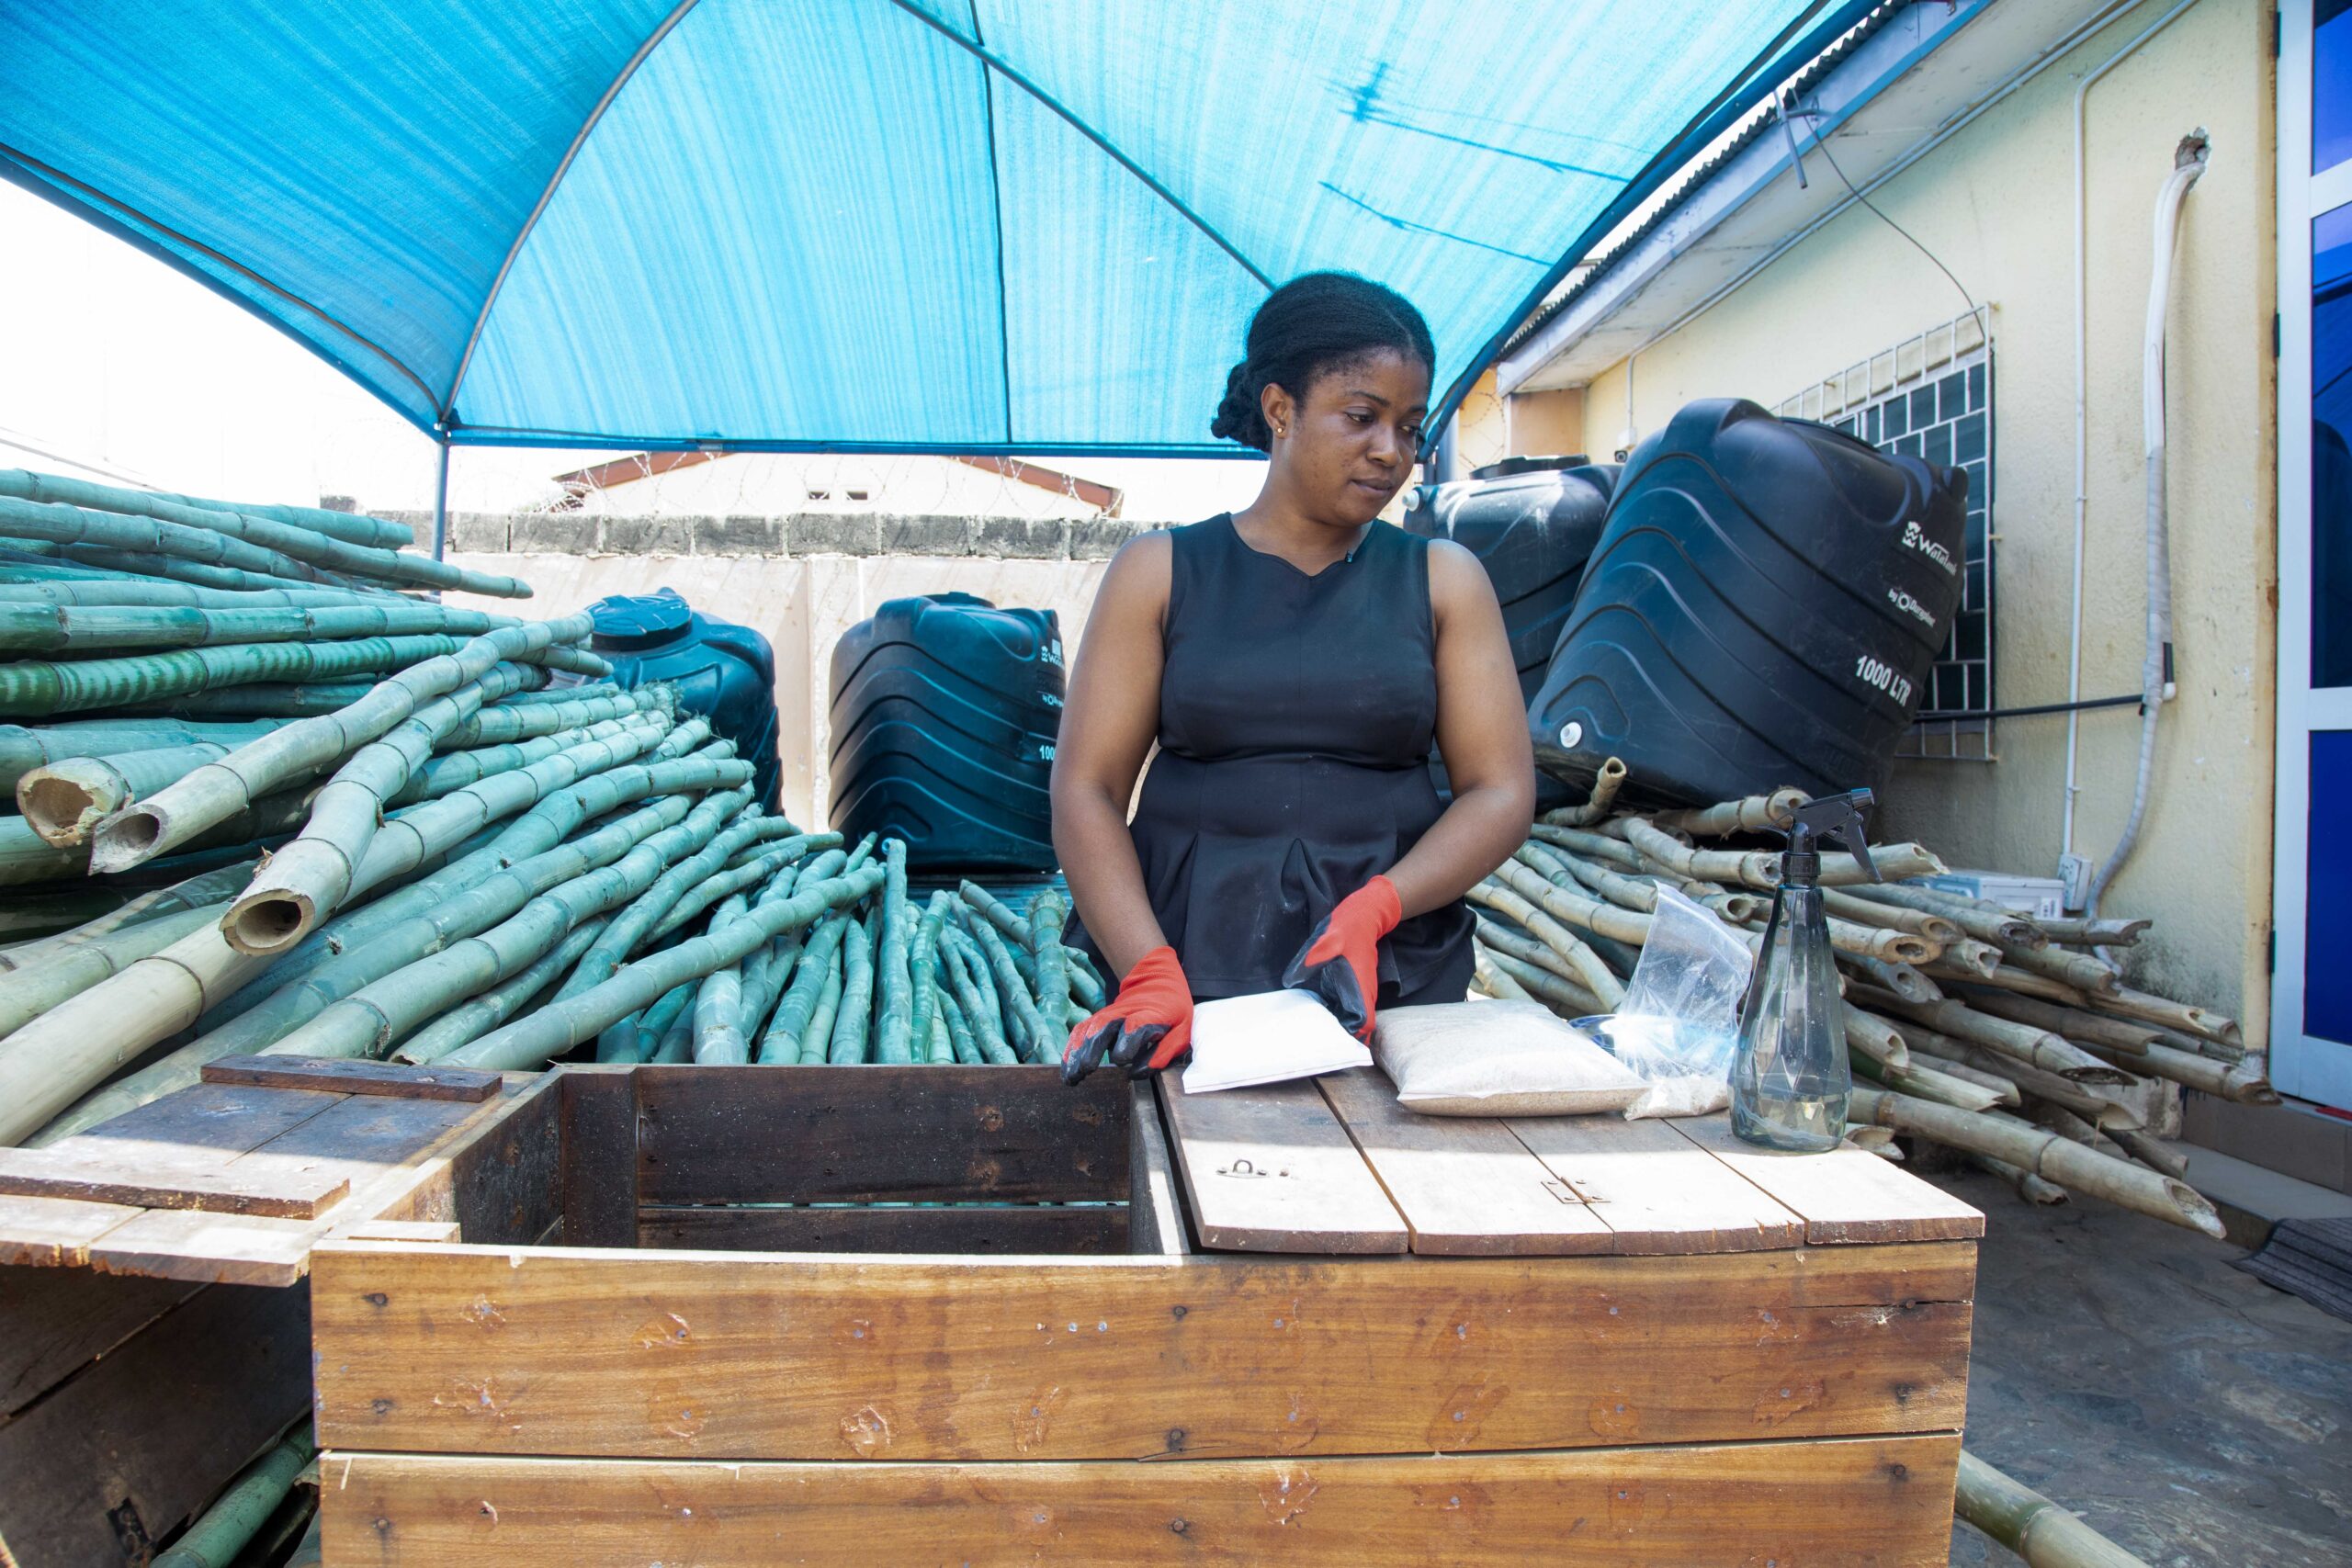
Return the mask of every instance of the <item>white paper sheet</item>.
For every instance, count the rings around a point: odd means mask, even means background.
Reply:
[[[1372,1065],[1371,1052],[1345,1032],[1327,1008],[1304,990],[1282,990],[1204,1002],[1194,1007],[1191,1063],[1183,1069],[1182,1083],[1187,1094],[1276,1082]]]

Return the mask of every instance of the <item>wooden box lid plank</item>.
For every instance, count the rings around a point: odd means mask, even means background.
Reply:
[[[1612,1250],[1620,1253],[1692,1254],[1796,1247],[1804,1239],[1804,1224],[1785,1207],[1660,1120],[1627,1120],[1612,1115],[1510,1119],[1509,1125],[1523,1144],[1556,1175],[1576,1190],[1613,1233]]]
[[[1184,1093],[1179,1074],[1159,1076],[1169,1122],[1202,1245],[1214,1249],[1356,1254],[1400,1253],[1408,1250],[1408,1229],[1347,1133],[1312,1081],[1297,1081],[1198,1095]]]
[[[311,1249],[331,1228],[331,1222],[163,1209],[140,1211],[89,1246],[88,1262],[104,1271],[183,1280],[283,1287],[298,1283],[307,1272]]]
[[[1416,1253],[1448,1255],[1552,1255],[1609,1252],[1613,1235],[1570,1186],[1552,1174],[1499,1120],[1420,1116],[1401,1106],[1387,1078],[1375,1068],[1358,1068],[1315,1080],[1409,1228]]]
[[[205,1170],[178,1163],[171,1156],[182,1151],[133,1140],[114,1140],[103,1153],[69,1147],[74,1139],[42,1149],[0,1149],[0,1193],[167,1209],[197,1209],[230,1213],[311,1218],[349,1191],[347,1176],[300,1164],[232,1161]]]
[[[1804,1219],[1807,1243],[1820,1245],[1979,1238],[1985,1229],[1984,1213],[1876,1156],[1849,1146],[1814,1156],[1765,1151],[1739,1140],[1724,1115],[1673,1121],[1674,1129]]]
[[[500,1073],[458,1067],[414,1066],[375,1061],[279,1055],[222,1057],[204,1066],[201,1076],[204,1082],[286,1089],[316,1089],[345,1094],[480,1102],[497,1094],[501,1081]]]
[[[0,1265],[80,1266],[88,1263],[90,1247],[107,1234],[143,1211],[126,1205],[41,1197],[0,1197]]]

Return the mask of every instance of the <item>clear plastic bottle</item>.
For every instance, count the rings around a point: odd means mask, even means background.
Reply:
[[[1747,1009],[1731,1075],[1733,1128],[1745,1142],[1788,1151],[1820,1152],[1836,1147],[1843,1139],[1851,1084],[1844,1035],[1843,1011],[1821,894],[1817,887],[1783,886],[1759,960],[1760,975],[1754,1005]]]

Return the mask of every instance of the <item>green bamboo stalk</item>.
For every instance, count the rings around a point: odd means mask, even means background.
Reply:
[[[829,1041],[829,1035],[817,1035],[812,1025],[828,969],[845,936],[848,916],[835,914],[817,924],[808,935],[793,977],[760,1041],[757,1059],[764,1064],[793,1065],[808,1055],[804,1041]],[[816,1055],[822,1059],[822,1044]]]
[[[1058,1060],[1058,1038],[1043,1021],[1027,984],[1017,969],[1000,932],[985,920],[974,919],[967,921],[969,932],[992,973],[1003,1011],[1006,1037],[1024,1060],[1033,1063]]]
[[[639,713],[675,714],[674,689],[663,682],[616,694],[517,705],[511,702],[484,710],[445,738],[445,745],[451,750],[520,740]]]
[[[907,847],[903,840],[893,838],[884,842],[885,881],[880,911],[880,938],[876,965],[879,1003],[874,1059],[882,1064],[901,1064],[914,1061],[914,1006],[910,949],[913,919],[908,906],[906,891]],[[922,1044],[929,1046],[926,1027]]]
[[[206,722],[271,718],[282,722],[332,713],[365,697],[375,687],[372,680],[302,683],[256,682],[183,694],[150,702],[127,703],[108,709],[112,717]]]
[[[623,688],[608,678],[576,683],[512,699],[514,703],[526,705],[541,703],[590,700],[621,694]]]
[[[314,609],[398,602],[358,591],[322,585],[294,588],[245,590],[206,588],[188,583],[129,577],[76,568],[39,569],[0,561],[0,602],[87,607],[144,607],[241,610],[285,608]],[[50,575],[52,570],[75,573],[70,577]]]
[[[78,758],[109,758],[119,754],[204,744],[220,745],[224,750],[266,735],[286,721],[274,719],[238,723],[194,724],[161,719],[77,720],[41,728],[0,725],[0,787],[12,793],[24,776],[37,769]]]
[[[488,875],[443,897],[425,911],[386,924],[373,921],[363,939],[169,1055],[73,1105],[71,1111],[40,1127],[38,1142],[51,1142],[198,1081],[204,1065],[221,1056],[261,1052],[328,1006],[377,979],[511,916],[532,897],[573,876],[618,858],[648,834],[681,821],[692,807],[684,797],[667,796],[559,847]],[[265,962],[232,949],[217,931],[205,931],[127,970],[107,985],[118,985],[141,974],[143,965],[173,963],[198,976],[199,1002],[205,1007],[223,993],[202,981],[218,969],[236,977]],[[37,1037],[54,1056],[63,1043],[45,1037],[50,1026],[107,987],[96,987],[0,1043],[0,1082],[5,1082],[13,1051]],[[51,1073],[34,1098],[46,1106],[65,1088],[78,1093],[89,1085],[81,1074]],[[7,1129],[27,1114],[0,1095],[0,1142],[9,1141]],[[147,1039],[150,1044],[189,1022],[184,1005],[164,1017],[172,1026]],[[246,961],[243,970],[224,963],[207,944],[216,941],[227,953]],[[147,1035],[152,1025],[124,1032],[125,1042]]]
[[[311,1425],[307,1421],[243,1471],[213,1505],[198,1517],[172,1546],[153,1560],[153,1568],[229,1568],[292,1490],[296,1479],[316,1452]]]
[[[428,655],[379,682],[368,696],[333,715],[301,720],[274,731],[142,801],[99,829],[94,863],[101,871],[120,870],[151,857],[289,776],[318,768],[387,733],[432,700],[486,675],[499,663],[543,652],[555,641],[586,635],[594,623],[584,612],[558,621],[532,623],[501,629],[458,645],[447,638],[384,639],[391,643],[435,643]],[[280,884],[296,903],[332,904],[344,889],[340,882],[322,901],[298,880]],[[301,864],[346,847],[338,841],[297,858]],[[345,858],[345,879],[365,848],[365,835]],[[287,877],[282,856],[265,874]],[[200,657],[216,650],[196,650],[189,654],[150,656],[167,659]],[[447,728],[468,714],[450,716]]]
[[[1067,1032],[1060,1022],[1069,1009],[1069,971],[1064,956],[1063,932],[1069,908],[1057,894],[1048,888],[1033,902],[1030,918],[1035,941],[1031,949],[1035,966],[1036,1012],[1046,1032],[1044,1045],[1047,1060],[1058,1060],[1060,1047],[1067,1039]]]
[[[1017,1048],[1018,1044],[1006,1031],[1004,1006],[997,989],[992,969],[986,957],[969,933],[969,923],[959,916],[952,920],[944,936],[955,948],[972,981],[982,1004],[984,1015],[1009,1044]]]
[[[223,610],[191,607],[98,605],[76,606],[0,601],[0,652],[86,654],[104,651],[137,651],[236,644],[345,639],[367,637],[441,633],[471,637],[513,622],[511,617],[493,617],[482,612],[419,602]]]
[[[969,938],[960,930],[951,925],[941,931],[941,942],[951,994],[983,1059],[996,1065],[1016,1065],[1020,1057],[1003,1038],[1002,1026],[992,1012],[986,979],[987,964]]]
[[[864,867],[871,858],[877,842],[878,834],[869,832],[862,838],[848,855],[848,870],[854,871]]]
[[[937,1005],[934,979],[938,961],[937,942],[953,900],[944,890],[934,891],[926,905],[912,942],[910,985],[912,993],[910,1035],[915,1043],[929,1045]]]
[[[662,996],[638,1014],[638,1032],[632,1046],[632,1060],[652,1062],[680,1018],[691,1020],[691,1009],[700,987],[700,979],[689,979]]]
[[[72,848],[85,841],[97,822],[135,802],[141,795],[157,791],[205,764],[228,754],[232,747],[209,743],[122,753],[111,758],[70,757],[28,772],[16,785],[17,807],[39,837],[56,848]]]
[[[496,773],[524,767],[584,742],[621,732],[629,721],[618,718],[524,740],[494,744],[437,754],[414,770],[408,784],[386,804],[390,807],[412,805],[455,792]]]
[[[750,852],[740,852],[732,863],[687,890],[656,925],[651,939],[658,941],[691,925],[716,903],[733,894],[757,888],[776,874],[781,868],[799,857],[801,851],[797,840],[787,839],[780,845],[755,848]],[[785,818],[760,818],[769,831],[792,831],[794,826]]]
[[[935,1007],[929,1012],[928,1033],[928,1048],[924,1059],[928,1065],[948,1065],[956,1060],[950,1033],[944,1011]]]
[[[1034,955],[1035,940],[1029,921],[1018,915],[985,889],[968,879],[960,882],[959,893],[964,903],[1014,944],[1019,953]],[[1091,1010],[1104,1006],[1106,992],[1102,980],[1082,951],[1064,946],[1062,953],[1071,993]]]
[[[322,570],[365,581],[510,598],[530,597],[529,586],[514,578],[464,570],[429,558],[355,543],[247,511],[193,507],[116,490],[135,512],[107,503],[108,487],[50,476],[27,475],[0,471],[0,525],[27,536],[155,550],[187,558],[300,577]],[[189,538],[208,534],[241,547],[209,554]],[[96,527],[87,521],[95,517],[130,525]],[[59,513],[78,513],[70,525]],[[70,526],[77,530],[70,539],[62,532]]]
[[[6,1037],[70,998],[81,994],[137,960],[163,950],[208,922],[217,920],[224,905],[216,904],[132,925],[56,953],[44,962],[12,969],[0,976],[0,1037]]]
[[[291,581],[322,581],[322,570],[274,549],[204,527],[91,510],[62,502],[32,502],[0,493],[0,528],[12,537],[58,545],[71,556],[76,546],[247,572],[258,572]]]
[[[713,971],[704,981],[695,999],[692,1058],[697,1064],[735,1065],[749,1061],[749,1050],[741,1024],[742,971],[741,963]],[[748,913],[749,899],[738,893],[722,901],[711,920],[715,927]]]
[[[646,1059],[648,1063],[666,1065],[684,1063],[690,1059],[695,1013],[694,1003],[699,993],[701,982],[697,980],[682,988],[687,993],[685,1004],[655,1042]]]
[[[423,701],[451,674],[426,665],[396,676],[369,699],[332,718],[306,722],[336,728],[322,734],[315,745],[331,745],[338,733],[376,735],[346,758],[320,793],[310,820],[293,841],[268,860],[222,922],[232,944],[253,953],[277,953],[293,946],[351,894],[356,871],[383,822],[385,808],[447,732],[516,685],[519,667],[493,661],[481,671],[487,654],[453,659],[458,680],[441,695]],[[254,742],[217,765],[240,791],[268,778],[277,767],[295,766],[305,743],[295,735],[298,725]],[[172,821],[201,817],[210,807],[202,792],[187,795],[185,815],[176,818],[159,805],[168,791],[151,796],[124,816],[125,822],[147,816],[157,824],[157,837],[167,837]],[[534,628],[518,627],[492,634],[481,643],[525,636]],[[198,775],[193,774],[170,789],[187,789]],[[403,712],[387,728],[382,718]]]
[[[788,898],[761,908],[723,927],[639,960],[601,985],[562,1002],[554,1002],[473,1043],[448,1058],[454,1064],[514,1070],[537,1066],[589,1039],[607,1024],[643,1005],[683,979],[700,976],[737,961],[776,934],[808,923],[829,909],[856,902],[870,895],[882,879],[879,867],[867,867],[852,875],[802,888]]]
[[[159,505],[214,512],[240,512],[298,526],[325,536],[383,548],[396,548],[416,543],[414,531],[404,525],[357,513],[285,504],[232,504],[169,492],[107,487],[29,471],[0,472],[0,492],[29,501],[63,501],[102,511],[144,516],[169,516],[169,513],[155,510]]]
[[[797,1059],[798,1065],[824,1065],[829,1043],[836,1025],[844,988],[844,958],[842,950],[837,947],[829,957],[802,1051]]]
[[[771,840],[789,831],[792,825],[782,818],[759,818],[729,826],[684,860],[673,866],[622,911],[557,992],[556,1000],[565,1000],[613,977],[639,946],[662,935],[657,928],[689,893],[711,882],[718,867],[744,845]],[[774,846],[775,856],[788,863],[811,848],[829,849],[840,842],[839,834],[828,833],[818,835],[795,835]]]
[[[826,1058],[832,1065],[860,1065],[867,1059],[870,1051],[871,1012],[874,981],[872,919],[851,922],[844,938],[842,990]]]
[[[979,1048],[977,1038],[965,1012],[952,990],[944,986],[940,987],[937,1016],[944,1021],[950,1038],[951,1053],[954,1062],[960,1065],[982,1065],[987,1059]],[[952,954],[943,954],[942,974],[951,976],[955,973],[956,961]]]
[[[69,929],[0,951],[0,974],[28,968],[121,930],[187,910],[224,902],[243,886],[258,862],[257,857],[242,859],[227,866],[198,874],[146,892],[92,917]]]
[[[94,545],[77,544],[53,547],[62,560],[133,578],[159,579],[219,590],[253,591],[350,587],[334,574],[314,571],[304,577],[218,566],[148,551],[131,551]],[[352,589],[355,599],[397,597],[386,591]],[[11,539],[10,545],[37,545],[40,541]]]
[[[2056,1503],[1963,1450],[1959,1457],[1954,1510],[1957,1517],[2017,1555],[2030,1568],[2149,1568],[2145,1562],[2100,1534]]]
[[[778,935],[746,962],[741,1011],[741,1026],[747,1042],[756,1041],[798,953],[805,930],[797,930]],[[753,907],[783,900],[805,882],[811,884],[832,873],[831,863],[841,852],[830,850],[784,867],[758,894]]]
[[[0,886],[57,881],[85,875],[92,868],[93,844],[61,848],[44,842],[25,818],[0,818]],[[184,846],[191,851],[221,846],[242,846],[293,832],[308,818],[316,787],[300,786],[269,795],[210,826]]]
[[[571,931],[558,947],[507,980],[454,1008],[418,1030],[390,1055],[392,1061],[427,1066],[516,1016],[546,992],[568,971],[609,922],[600,916]]]
[[[709,796],[673,818],[674,800],[650,807],[525,865],[544,867],[536,875],[520,875],[523,866],[503,874],[535,890],[514,907],[498,876],[451,900],[448,911],[417,917],[409,929],[416,944],[429,940],[436,915],[473,928],[392,969],[382,969],[375,952],[400,942],[398,932],[375,941],[368,955],[345,954],[339,975],[377,972],[262,1049],[270,1054],[345,1058],[379,1055],[436,1014],[521,972],[560,943],[571,930],[640,894],[673,862],[700,851],[750,796],[741,790]],[[297,991],[297,1000],[277,1010],[272,1020],[308,1008],[309,996]],[[475,925],[480,908],[502,910],[493,921]],[[309,990],[315,995],[330,964],[311,976]],[[617,855],[606,854],[612,845],[625,846]]]
[[[214,687],[264,682],[315,680],[397,670],[458,650],[462,639],[442,634],[374,638],[313,645],[281,643],[218,647],[73,661],[21,660],[0,665],[0,716],[36,716],[150,703]]]

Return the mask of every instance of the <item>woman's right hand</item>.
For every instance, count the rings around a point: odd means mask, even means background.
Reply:
[[[1193,1008],[1189,986],[1172,946],[1161,945],[1144,954],[1121,980],[1114,998],[1073,1030],[1061,1062],[1065,1084],[1075,1085],[1106,1060],[1137,1080],[1188,1057]]]

